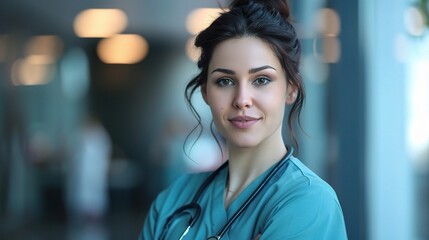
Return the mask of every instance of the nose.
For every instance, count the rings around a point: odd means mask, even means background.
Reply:
[[[252,105],[252,94],[250,88],[249,90],[246,86],[240,85],[242,86],[237,87],[233,104],[235,108],[240,109],[250,108]]]

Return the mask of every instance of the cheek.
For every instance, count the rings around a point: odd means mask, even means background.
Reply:
[[[275,108],[276,106],[281,105],[285,105],[287,96],[286,97],[286,92],[284,91],[280,88],[279,88],[274,91],[272,91],[268,93],[264,93],[263,95],[259,96],[260,101],[264,102],[265,105],[271,106]]]
[[[210,105],[211,110],[213,117],[214,118],[218,118],[216,119],[222,118],[225,113],[226,109],[226,107],[219,102],[218,102],[215,104]]]
[[[223,126],[226,118],[227,118],[226,109],[227,108],[223,106],[219,106],[219,104],[215,104],[217,105],[211,105],[210,108],[212,115],[212,119],[214,123],[214,124],[220,133],[224,136]]]
[[[261,111],[265,111],[269,116],[267,117],[280,118],[278,117],[283,118],[284,110],[286,106],[286,98],[285,93],[280,91],[276,91],[274,94],[274,92],[265,96],[265,97],[261,98],[261,107],[264,109]]]
[[[209,100],[210,103],[209,106],[213,114],[219,114],[225,111],[226,111],[228,104],[228,98],[225,96],[221,94],[214,92],[213,91],[210,95]]]

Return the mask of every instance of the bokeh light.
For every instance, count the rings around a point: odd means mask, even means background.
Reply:
[[[320,39],[316,38],[313,41],[313,52],[316,58],[320,60],[321,62],[326,63],[336,63],[340,60],[341,52],[341,45],[339,39],[336,37],[328,37],[328,36]]]
[[[189,38],[186,45],[186,53],[189,59],[194,62],[197,62],[200,56],[201,52],[201,50],[194,45],[195,40],[196,36],[194,35]]]
[[[208,27],[224,10],[219,8],[199,8],[194,10],[189,14],[187,18],[186,25],[187,29],[190,34],[194,35],[198,33]]]
[[[405,12],[404,17],[404,21],[405,27],[408,33],[414,36],[420,36],[424,33],[425,29],[425,20],[421,10],[415,7],[409,7]]]
[[[104,62],[110,64],[133,64],[142,61],[146,56],[149,50],[149,46],[146,40],[141,36],[134,34],[120,34],[114,36],[110,38],[104,39],[100,41],[97,48],[97,52],[100,59]]]
[[[341,23],[340,18],[338,14],[334,9],[326,8],[321,8],[317,13],[315,19],[316,29],[320,34],[331,37],[340,35],[339,34],[341,29]]]
[[[52,35],[44,35],[40,36],[36,36],[30,39],[27,44],[26,52],[28,56],[34,55],[39,56],[43,56],[44,59],[50,58],[53,62],[54,61],[60,57],[62,53],[63,49],[63,42],[60,37]]]
[[[115,34],[121,33],[126,27],[128,22],[128,19],[126,15],[122,10],[116,9],[87,9],[78,14],[75,19],[74,24],[74,30],[77,36],[84,38],[98,38],[109,37]]]
[[[52,59],[46,56],[41,56],[33,55],[23,59],[19,59],[14,62],[11,73],[12,83],[17,86],[20,85],[40,85],[45,84],[52,80],[54,73],[54,67],[52,63]]]

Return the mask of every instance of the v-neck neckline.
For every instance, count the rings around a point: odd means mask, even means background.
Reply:
[[[244,190],[236,196],[234,200],[230,203],[228,207],[225,208],[225,201],[226,187],[229,171],[228,167],[221,171],[219,178],[219,181],[216,182],[216,187],[219,191],[217,195],[221,198],[221,201],[216,201],[220,206],[217,207],[217,209],[222,209],[228,219],[240,208],[256,188],[259,185],[274,166],[274,165],[268,169],[251,182],[250,184],[246,186]]]

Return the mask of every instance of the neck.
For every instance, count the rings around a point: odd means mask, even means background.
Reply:
[[[225,207],[228,207],[231,202],[252,182],[259,176],[280,160],[286,154],[287,150],[282,139],[267,143],[263,143],[259,146],[250,148],[233,147],[229,146],[229,174],[225,194]]]

